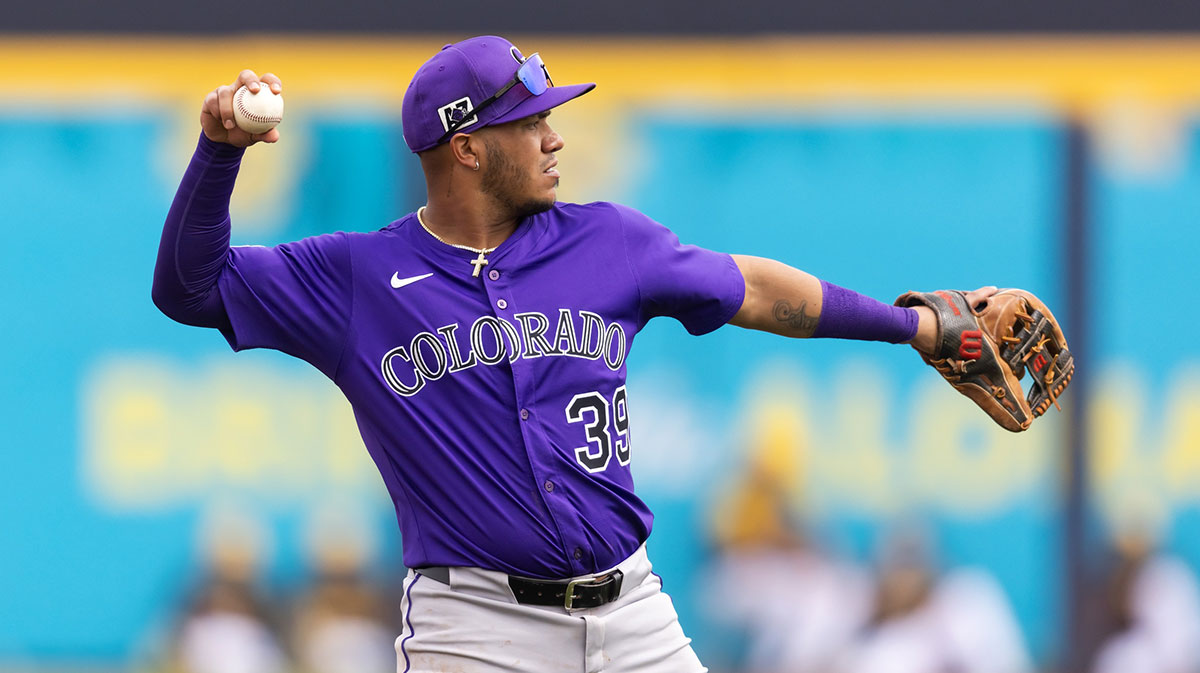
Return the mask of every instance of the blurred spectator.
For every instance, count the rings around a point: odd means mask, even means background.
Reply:
[[[293,648],[300,668],[306,673],[392,673],[396,667],[395,636],[400,626],[388,624],[392,614],[387,602],[388,592],[380,590],[378,583],[368,581],[367,569],[371,547],[369,533],[361,523],[355,526],[353,518],[336,516],[315,525],[310,544],[316,571],[316,579],[310,593],[299,602],[292,635]]]
[[[264,602],[258,594],[254,584],[263,539],[249,522],[243,519],[225,518],[210,528],[207,548],[208,574],[197,588],[182,618],[172,644],[172,668],[185,673],[282,673],[288,669],[288,662]]]
[[[874,614],[869,624],[842,657],[836,669],[848,673],[1022,673],[1033,669],[1014,616],[1002,590],[991,576],[981,570],[963,569],[952,571],[939,580],[934,575],[926,546],[916,537],[906,536],[886,548],[879,571]]]
[[[1130,526],[1117,534],[1114,541],[1117,561],[1109,583],[1109,633],[1100,646],[1094,662],[1093,673],[1200,673],[1200,593],[1196,578],[1188,566],[1179,560],[1154,552],[1154,544],[1146,528]]]
[[[745,642],[738,666],[747,673],[801,673],[825,671],[869,615],[871,596],[869,579],[862,571],[821,553],[811,545],[791,510],[788,483],[798,475],[793,456],[785,450],[777,433],[768,433],[728,497],[718,504],[714,522],[714,536],[719,555],[705,573],[707,608],[716,621],[741,633]]]
[[[1004,593],[992,576],[977,570],[955,570],[938,579],[925,538],[908,532],[885,540],[876,581],[865,571],[815,548],[794,513],[793,498],[801,483],[803,450],[798,442],[803,433],[787,420],[795,415],[771,413],[769,406],[758,411],[748,466],[714,510],[714,536],[719,552],[703,580],[713,618],[741,632],[745,647],[736,666],[748,673],[1026,673],[1033,668],[1015,617]]]

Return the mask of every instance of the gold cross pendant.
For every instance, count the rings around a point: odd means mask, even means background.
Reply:
[[[479,277],[482,267],[488,264],[488,263],[483,252],[479,252],[479,257],[469,262],[475,266],[472,275],[474,277]]]

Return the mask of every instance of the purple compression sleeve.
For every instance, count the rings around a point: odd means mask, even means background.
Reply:
[[[888,305],[858,293],[821,280],[823,297],[820,317],[812,337],[819,337],[882,341],[894,343],[905,343],[917,335],[918,315],[914,309]]]
[[[164,314],[181,323],[205,327],[228,328],[230,323],[217,288],[217,281],[229,255],[230,226],[229,203],[244,150],[227,144],[214,142],[201,134],[197,148],[184,175],[166,219],[155,268],[152,293],[154,303]]]

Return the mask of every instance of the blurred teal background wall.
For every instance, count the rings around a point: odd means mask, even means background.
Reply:
[[[37,664],[143,665],[202,569],[205,546],[223,521],[236,520],[260,541],[262,582],[282,593],[307,581],[313,541],[335,521],[360,521],[380,587],[394,587],[403,573],[393,512],[336,389],[303,365],[273,353],[231,354],[218,333],[176,325],[155,311],[148,294],[161,223],[198,132],[193,109],[207,89],[162,95],[126,110],[101,94],[77,94],[57,80],[0,107],[0,202],[3,214],[0,278],[5,298],[0,507],[0,668]],[[650,550],[701,656],[719,662],[730,644],[704,607],[716,507],[736,476],[763,456],[785,474],[795,514],[827,549],[869,563],[889,532],[916,524],[924,531],[940,568],[982,567],[998,578],[1038,662],[1055,660],[1063,634],[1062,416],[1052,414],[1021,436],[999,430],[902,348],[847,342],[794,342],[728,328],[695,340],[674,323],[658,322],[637,337],[629,362],[635,479],[658,516]],[[1002,104],[980,104],[974,92],[901,101],[870,98],[873,78],[855,95],[767,100],[734,87],[723,100],[624,90],[610,67],[594,97],[611,96],[603,107],[565,107],[553,116],[568,143],[562,155],[564,198],[617,200],[644,210],[690,242],[718,250],[772,257],[885,301],[906,290],[993,284],[1028,288],[1065,311],[1065,148],[1075,111],[1001,91]],[[1094,322],[1069,338],[1091,344],[1090,390],[1070,389],[1066,404],[1088,403],[1093,505],[1102,537],[1130,517],[1157,531],[1168,548],[1200,568],[1200,376],[1195,315],[1186,302],[1197,279],[1200,135],[1187,106],[1171,101],[1165,140],[1098,125],[1087,185],[1091,210]],[[402,144],[392,97],[364,109],[319,101],[312,84],[290,101],[282,144],[251,149],[234,201],[235,243],[272,244],[327,231],[378,229],[424,202],[419,166]],[[689,45],[672,67],[717,88],[731,75],[686,65],[686,53],[717,50]],[[575,53],[570,73],[581,73],[588,54]]]

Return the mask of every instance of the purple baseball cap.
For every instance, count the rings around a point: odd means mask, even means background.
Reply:
[[[405,94],[402,107],[403,136],[411,152],[421,152],[435,147],[446,133],[452,119],[460,119],[512,81],[526,57],[508,40],[495,36],[480,36],[445,46],[417,70]],[[459,131],[467,133],[487,126],[506,123],[548,110],[586,93],[595,87],[594,83],[548,87],[542,95],[535,95],[518,83],[478,114],[479,118],[460,127]]]

